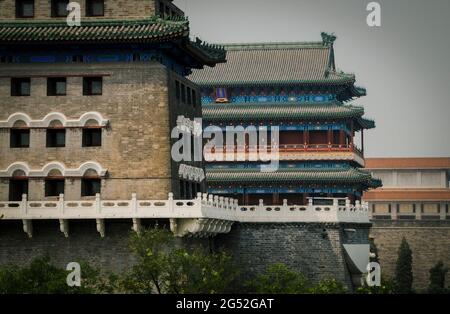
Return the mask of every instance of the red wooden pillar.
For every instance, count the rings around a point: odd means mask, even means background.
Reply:
[[[343,146],[345,145],[345,137],[344,130],[339,130],[339,144]]]
[[[332,140],[332,130],[330,127],[327,132],[327,140],[329,148],[331,148]]]
[[[306,133],[308,131],[305,130],[303,130],[303,143],[305,146],[307,142]]]
[[[243,204],[245,205],[249,205],[249,196],[246,190],[244,188],[244,197]]]
[[[277,193],[273,193],[272,196],[272,205],[278,205],[279,203],[279,194]]]
[[[310,133],[308,129],[307,134],[307,144],[310,145]]]

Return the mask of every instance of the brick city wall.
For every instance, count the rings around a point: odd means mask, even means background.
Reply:
[[[106,271],[121,272],[129,270],[135,264],[135,259],[129,247],[129,237],[131,233],[131,220],[120,220],[105,220],[106,235],[102,239],[96,229],[96,220],[78,220],[69,222],[70,235],[67,239],[59,230],[59,224],[58,220],[50,221],[33,220],[33,238],[29,239],[22,229],[22,221],[0,221],[0,265],[6,264],[27,265],[34,258],[49,255],[53,263],[64,268],[68,263],[85,261]],[[208,247],[209,243],[208,239],[192,239],[182,238],[175,241],[179,245]],[[154,224],[156,220],[142,220],[143,227],[149,227]],[[168,225],[168,221],[158,220],[159,225]]]
[[[416,290],[422,291],[427,289],[429,281],[429,269],[433,267],[439,260],[443,261],[445,265],[450,268],[450,221],[374,221],[370,234],[374,241],[377,247],[383,276],[390,278],[394,277],[396,261],[398,256],[398,249],[403,237],[407,240],[413,253],[413,270],[414,278],[413,285]],[[450,285],[450,275],[448,272],[446,283]]]
[[[169,78],[167,69],[157,62],[145,63],[136,63],[82,64],[75,67],[71,64],[46,65],[42,64],[14,65],[4,65],[0,70],[0,100],[3,104],[0,119],[5,120],[14,112],[24,112],[33,119],[43,119],[49,112],[58,112],[63,114],[69,119],[79,119],[82,114],[91,111],[97,111],[111,123],[102,131],[102,147],[81,147],[82,133],[81,128],[69,128],[66,132],[66,147],[58,148],[47,148],[45,141],[45,129],[31,129],[29,148],[9,148],[10,129],[0,129],[0,169],[5,169],[11,164],[18,161],[27,162],[31,169],[40,169],[50,161],[58,161],[64,163],[67,168],[77,168],[86,161],[95,161],[108,171],[108,178],[102,182],[102,198],[107,199],[131,199],[131,193],[136,192],[139,199],[167,199],[167,194],[173,189],[170,148],[170,120],[175,120],[174,113],[169,113]],[[10,76],[31,76],[31,97],[10,97]],[[82,96],[82,75],[103,75],[103,94],[99,96]],[[67,96],[47,96],[47,75],[67,76]],[[80,180],[66,179],[66,199],[80,199]],[[44,198],[43,180],[30,179],[30,199],[39,200]],[[8,200],[8,180],[0,180],[0,200]]]
[[[275,263],[284,263],[289,267],[304,274],[310,279],[316,282],[328,278],[333,278],[352,288],[352,280],[345,261],[344,250],[342,244],[347,243],[353,243],[368,244],[368,228],[357,230],[356,235],[349,237],[345,234],[343,225],[333,224],[293,223],[285,224],[240,224],[236,223],[229,234],[220,235],[215,238],[215,246],[224,247],[232,252],[237,264],[249,274],[262,273],[271,265]]]
[[[217,236],[212,240],[183,238],[178,240],[178,244],[188,246],[197,245],[214,249],[225,248],[233,255],[237,264],[245,274],[257,274],[266,270],[267,266],[277,262],[284,263],[293,269],[300,271],[314,281],[329,278],[335,278],[351,289],[351,276],[346,265],[342,243],[368,243],[367,229],[362,229],[349,242],[344,235],[343,226],[332,224],[309,224],[293,223],[291,224],[235,224],[229,234]],[[87,261],[96,266],[109,271],[119,272],[128,271],[135,261],[129,249],[130,220],[106,220],[106,237],[102,239],[97,231],[94,220],[79,220],[70,222],[70,235],[67,239],[59,230],[59,221],[41,221],[33,220],[33,238],[29,239],[22,229],[22,223],[18,221],[0,221],[0,264],[10,263],[24,265],[34,258],[48,253],[56,265],[64,266],[73,261]],[[148,226],[155,221],[143,219],[143,225]],[[159,224],[168,224],[168,221],[160,221]]]
[[[86,17],[86,0],[70,0],[73,2],[78,2],[81,7],[81,14],[82,20],[115,19],[140,19],[149,17],[155,15],[156,9],[156,0],[105,0],[104,16],[98,17]],[[42,20],[55,19],[64,20],[67,18],[53,18],[51,15],[51,0],[35,0],[35,10],[34,19],[38,20],[38,19]],[[31,19],[27,18],[16,18],[15,0],[0,0],[0,19],[9,20],[22,20],[27,21]]]

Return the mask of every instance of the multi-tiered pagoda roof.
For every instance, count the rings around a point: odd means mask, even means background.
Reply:
[[[355,86],[355,75],[337,71],[334,62],[334,51],[332,42],[324,41],[320,42],[278,43],[243,44],[228,44],[224,46],[227,52],[227,62],[212,68],[206,68],[202,71],[196,71],[189,78],[202,86],[209,86],[213,87],[222,86],[226,87],[247,85],[274,86],[299,85],[319,85],[333,86],[343,98],[359,97],[365,95],[365,89]]]
[[[366,95],[366,90],[355,85],[356,79],[354,74],[344,73],[336,68],[334,50],[335,36],[323,33],[321,42],[237,44],[226,44],[227,62],[193,72],[189,78],[202,87],[203,119],[205,126],[216,125],[226,132],[228,126],[279,126],[279,139],[256,145],[250,142],[241,147],[235,146],[235,153],[241,159],[213,160],[207,167],[207,181],[211,191],[226,194],[247,193],[252,195],[241,199],[244,203],[253,202],[260,197],[266,199],[271,195],[293,195],[291,202],[301,201],[298,196],[302,197],[327,194],[346,195],[356,198],[360,197],[361,191],[382,185],[380,181],[372,178],[371,174],[358,168],[364,164],[363,151],[354,144],[355,132],[361,132],[375,127],[375,122],[364,117],[364,108],[347,102],[356,98]],[[248,157],[265,150],[279,149],[279,168],[272,172],[261,171],[257,162]],[[218,154],[226,154],[230,144],[226,143],[227,148],[217,147]],[[280,202],[279,196],[273,196],[273,202]]]

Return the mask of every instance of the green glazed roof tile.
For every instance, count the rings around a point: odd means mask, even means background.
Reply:
[[[45,42],[88,42],[92,41],[96,42],[121,41],[161,41],[169,39],[188,36],[189,32],[189,24],[187,20],[167,20],[155,17],[142,20],[112,20],[90,21],[82,22],[81,26],[68,26],[66,22],[60,21],[6,22],[0,23],[0,42],[5,43],[22,43]]]
[[[381,181],[373,178],[370,173],[356,168],[350,168],[348,169],[284,169],[273,172],[262,172],[258,170],[250,169],[211,169],[207,171],[206,175],[208,183],[213,185],[224,184],[244,184],[263,183],[267,184],[274,183],[280,183],[284,184],[288,183],[307,184],[355,184],[362,185],[366,187],[377,187],[381,186]]]
[[[139,20],[96,20],[82,22],[80,26],[68,26],[65,21],[26,21],[0,22],[0,43],[14,45],[61,43],[155,43],[180,40],[181,45],[191,53],[199,58],[206,64],[213,67],[217,62],[225,62],[226,52],[223,47],[204,43],[198,39],[194,42],[189,40],[189,24],[188,20],[183,18],[169,19],[157,17],[150,17],[150,18]]]
[[[329,102],[327,103],[262,103],[216,104],[204,105],[202,109],[203,117],[205,121],[210,123],[227,122],[260,122],[264,121],[273,122],[300,121],[314,121],[319,120],[323,121],[328,120],[328,121],[349,119],[356,119],[356,131],[360,128],[368,129],[375,127],[374,121],[362,118],[364,114],[364,107],[349,105],[343,105],[338,102]]]
[[[227,62],[212,68],[207,68],[193,72],[189,78],[198,84],[204,86],[232,86],[250,84],[309,84],[320,83],[339,84],[354,83],[355,75],[338,72],[333,69],[332,45],[326,45],[322,42],[307,42],[305,43],[271,43],[249,44],[229,44],[224,46],[227,51]]]

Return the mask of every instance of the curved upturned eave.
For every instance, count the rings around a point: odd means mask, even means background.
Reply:
[[[355,119],[355,130],[375,128],[374,121],[363,118],[364,112],[364,108],[359,106],[347,105],[343,105],[338,102],[330,102],[318,104],[316,103],[296,103],[241,103],[219,104],[209,104],[203,105],[202,110],[203,118],[206,123],[241,122],[283,122],[326,121],[331,121]]]
[[[229,184],[233,185],[252,184],[298,184],[302,185],[309,184],[314,184],[333,185],[337,184],[354,186],[356,185],[361,186],[365,189],[373,188],[381,186],[381,181],[373,178],[369,172],[355,168],[349,168],[347,169],[292,169],[284,169],[273,172],[263,172],[259,170],[237,169],[209,169],[206,173],[206,179],[209,185],[225,185]]]

